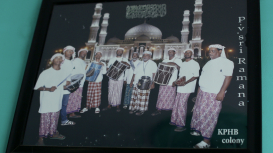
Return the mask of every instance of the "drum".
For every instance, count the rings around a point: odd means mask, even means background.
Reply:
[[[86,80],[91,82],[95,82],[98,76],[99,75],[102,68],[102,65],[97,64],[93,62],[92,62],[89,69],[88,70],[86,74]]]
[[[150,77],[148,76],[142,76],[141,79],[139,79],[137,86],[138,89],[143,90],[149,90],[150,88],[151,82],[152,82]]]
[[[164,63],[159,63],[157,70],[157,71],[154,78],[154,82],[161,85],[168,85],[169,81],[171,78],[174,71],[175,70],[177,69],[177,66],[172,64]]]
[[[122,73],[126,70],[128,66],[127,65],[122,63],[118,61],[115,61],[111,67],[109,69],[106,74],[106,76],[107,76],[112,79],[114,80],[118,80]]]
[[[78,89],[80,85],[80,83],[84,76],[84,74],[78,74],[71,76],[71,81],[70,85],[67,86],[67,90],[72,93]]]

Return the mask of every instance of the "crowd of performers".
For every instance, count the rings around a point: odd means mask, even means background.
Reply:
[[[144,114],[148,109],[150,90],[154,89],[155,85],[153,79],[148,90],[141,90],[137,88],[138,80],[145,75],[154,78],[157,71],[157,64],[151,60],[152,53],[148,50],[143,53],[142,62],[139,58],[138,52],[134,52],[131,61],[122,57],[124,49],[119,47],[116,51],[116,57],[110,59],[108,64],[101,61],[102,51],[97,51],[95,55],[95,60],[87,65],[84,60],[87,54],[88,50],[84,49],[79,49],[77,59],[75,49],[73,46],[68,46],[63,49],[63,54],[58,53],[53,55],[51,59],[52,63],[51,67],[43,71],[40,75],[34,89],[40,91],[40,104],[39,113],[41,114],[39,132],[39,139],[36,145],[44,145],[43,138],[50,136],[51,139],[58,139],[62,140],[66,138],[58,132],[57,128],[59,115],[61,119],[61,126],[70,125],[75,125],[75,122],[68,120],[67,115],[70,118],[81,118],[75,112],[84,113],[92,108],[95,108],[95,113],[100,113],[101,95],[101,88],[103,77],[116,60],[128,66],[127,69],[117,80],[109,79],[108,96],[108,106],[102,109],[103,112],[109,110],[115,106],[117,112],[121,112],[122,87],[126,85],[126,91],[124,96],[123,109],[129,109],[129,114],[134,114],[140,116]],[[190,94],[195,92],[196,83],[199,78],[199,85],[195,104],[193,110],[193,114],[191,122],[191,135],[196,136],[202,136],[203,140],[194,146],[194,148],[210,148],[210,140],[218,120],[218,117],[222,107],[222,102],[225,96],[225,93],[231,81],[234,67],[233,62],[227,59],[225,53],[224,46],[217,44],[209,45],[209,55],[211,59],[205,64],[199,77],[200,65],[192,58],[194,53],[192,49],[185,49],[184,54],[185,62],[175,56],[176,50],[172,48],[168,50],[169,59],[162,60],[165,63],[174,64],[177,68],[174,72],[167,85],[160,85],[160,87],[155,112],[151,114],[153,116],[160,115],[162,110],[172,110],[172,114],[170,120],[170,125],[176,126],[174,131],[179,132],[185,131],[186,118],[187,112],[187,102]],[[88,85],[86,106],[81,109],[81,103],[83,87],[87,71],[92,62],[103,66],[95,82],[89,82]],[[79,87],[75,92],[71,93],[66,90],[71,81],[70,74],[83,74],[84,78],[82,79]],[[178,85],[177,80],[183,77],[187,78]]]

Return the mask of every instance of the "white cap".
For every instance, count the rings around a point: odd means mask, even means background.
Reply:
[[[171,48],[167,50],[167,52],[171,50],[175,51],[176,53],[176,49],[175,48]]]
[[[101,53],[102,55],[102,51],[96,51],[95,56],[97,53]]]
[[[73,50],[72,60],[73,59],[75,58],[75,48],[72,46],[66,46],[63,50],[63,54],[65,54],[65,51],[68,50]]]
[[[210,48],[215,48],[223,50],[222,51],[220,58],[221,57],[226,58],[225,52],[224,48],[226,47],[219,44],[213,44],[208,47]]]
[[[62,54],[58,53],[57,53],[53,55],[50,60],[53,61],[56,57],[61,56],[63,61],[65,58]]]
[[[88,52],[88,50],[84,48],[85,49],[80,49],[78,52],[78,57],[80,53],[80,52],[84,51]]]
[[[125,49],[120,47],[116,49],[116,51],[121,50],[125,51],[123,50]]]
[[[143,54],[148,54],[152,55],[152,52],[148,51],[144,51]]]

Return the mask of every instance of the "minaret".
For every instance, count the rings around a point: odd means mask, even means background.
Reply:
[[[103,19],[103,21],[101,25],[101,30],[99,36],[99,45],[104,45],[105,44],[105,40],[107,33],[108,21],[109,17],[109,13],[105,13]]]
[[[181,33],[181,42],[184,43],[188,44],[189,27],[189,23],[190,23],[189,19],[190,13],[189,15],[189,10],[185,10],[184,13],[183,17],[184,16],[182,23],[183,25]]]
[[[191,39],[190,43],[192,47],[192,49],[198,49],[198,55],[196,56],[201,56],[201,48],[203,40],[201,40],[201,29],[203,24],[202,21],[202,12],[203,14],[202,8],[203,4],[202,3],[203,0],[195,0],[195,9],[193,13],[194,15],[194,20],[192,24],[193,29],[192,36],[192,41]]]
[[[101,17],[102,3],[97,3],[95,9],[95,11],[93,17],[92,23],[90,29],[90,34],[89,36],[88,43],[95,43],[96,41],[98,31],[99,27],[99,22]]]

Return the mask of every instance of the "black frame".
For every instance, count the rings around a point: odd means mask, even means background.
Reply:
[[[247,11],[248,25],[245,45],[248,47],[248,89],[248,139],[247,149],[204,149],[200,150],[190,149],[173,149],[169,148],[167,149],[127,148],[114,148],[92,147],[58,147],[48,146],[44,147],[34,146],[22,146],[23,138],[27,122],[27,117],[30,110],[31,103],[31,99],[33,95],[33,87],[38,76],[39,63],[41,62],[42,52],[45,42],[53,8],[54,5],[69,4],[93,2],[110,2],[106,0],[43,0],[39,16],[28,59],[19,96],[17,105],[11,130],[6,152],[80,152],[87,152],[94,151],[109,152],[120,151],[124,152],[141,151],[170,151],[179,152],[183,151],[194,152],[225,153],[230,152],[251,153],[249,152],[257,153],[262,152],[262,118],[261,111],[262,113],[261,85],[261,59],[260,24],[260,5],[259,0],[248,0],[247,5],[248,13]],[[32,72],[37,72],[34,76]]]

